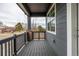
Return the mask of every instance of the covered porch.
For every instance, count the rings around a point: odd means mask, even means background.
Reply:
[[[28,23],[28,31],[25,32],[21,34],[17,35],[13,35],[13,36],[0,41],[0,55],[3,56],[3,55],[6,56],[56,56],[60,55],[65,56],[67,55],[67,12],[66,12],[67,10],[66,5],[68,4],[62,3],[57,3],[59,4],[53,3],[17,3],[17,4],[28,17],[27,16],[28,20],[27,19]],[[30,29],[32,29],[31,26],[31,17],[45,17],[46,28],[45,31],[34,31]],[[48,19],[52,18],[51,19],[51,20]],[[37,36],[37,37],[34,36],[38,35]],[[37,33],[36,35],[34,34]]]

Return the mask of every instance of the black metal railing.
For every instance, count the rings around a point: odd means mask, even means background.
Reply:
[[[23,46],[26,42],[26,32],[18,35],[14,35],[11,37],[1,40],[0,41],[0,55],[3,56],[10,56],[17,55],[17,53]]]

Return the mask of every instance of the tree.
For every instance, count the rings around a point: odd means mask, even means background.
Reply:
[[[22,24],[21,23],[17,23],[15,26],[15,30],[18,31],[22,31],[23,29]]]
[[[0,26],[4,25],[2,24],[4,23],[0,22]]]
[[[40,31],[45,31],[45,29],[41,26],[39,24],[38,29]]]

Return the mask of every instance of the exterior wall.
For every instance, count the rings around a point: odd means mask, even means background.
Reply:
[[[57,4],[56,5],[56,36],[54,33],[53,35],[51,31],[51,33],[47,32],[47,40],[51,46],[55,51],[57,55],[62,55],[63,56],[67,55],[67,14],[66,10],[67,12],[66,5],[65,3],[59,3]],[[55,41],[54,42],[54,40],[55,40]]]

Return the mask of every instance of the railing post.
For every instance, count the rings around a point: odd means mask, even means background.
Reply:
[[[14,35],[14,55],[16,56],[17,55],[16,46],[16,35]]]
[[[24,34],[24,41],[26,45],[26,31]]]
[[[40,31],[38,31],[38,38],[40,41]]]
[[[33,41],[33,34],[31,30],[31,35]]]
[[[1,56],[3,56],[3,45],[1,43]]]
[[[44,33],[44,38],[47,39],[46,36],[46,30]]]

